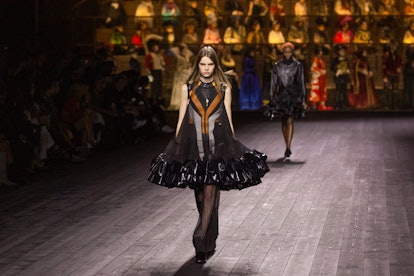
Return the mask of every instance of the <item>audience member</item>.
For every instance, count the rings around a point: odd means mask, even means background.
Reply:
[[[269,104],[270,100],[270,94],[271,76],[273,68],[274,65],[277,60],[277,54],[279,47],[278,48],[279,45],[272,45],[269,52],[265,57],[264,62],[264,66],[262,78],[262,92],[264,104],[265,105]],[[282,51],[281,46],[280,46],[280,51],[281,49]]]
[[[403,11],[402,13],[404,17],[404,25],[405,27],[409,25],[412,20],[412,19],[414,15],[414,0],[405,0],[404,3]]]
[[[259,77],[255,68],[256,64],[255,59],[256,51],[255,47],[250,46],[247,50],[243,62],[243,75],[241,81],[239,93],[239,110],[258,110],[263,107],[263,100]]]
[[[246,42],[252,47],[259,53],[263,53],[262,49],[265,44],[266,44],[266,40],[264,34],[261,29],[261,25],[259,21],[254,21],[252,25],[251,30],[248,32]]]
[[[137,23],[143,21],[147,22],[148,28],[152,29],[154,26],[154,18],[155,14],[153,4],[151,0],[141,0],[141,1],[137,6],[135,13],[135,22]]]
[[[335,34],[333,39],[333,43],[336,44],[350,44],[353,42],[354,36],[353,32],[350,28],[350,22],[352,21],[352,17],[346,16],[341,20],[340,24],[340,28]]]
[[[351,63],[347,55],[348,49],[347,51],[347,46],[342,44],[338,44],[335,48],[336,54],[331,63],[331,70],[334,75],[333,79],[335,84],[335,88],[336,102],[335,107],[338,111],[348,106],[347,99],[348,92],[350,87],[352,83],[351,74]]]
[[[384,87],[382,103],[382,106],[387,109],[390,108],[395,110],[398,106],[398,87],[400,79],[401,74],[403,69],[403,63],[402,58],[398,52],[398,44],[396,41],[392,41],[384,47],[382,59],[382,67]]]
[[[198,34],[196,30],[199,25],[198,25],[197,21],[191,18],[186,21],[185,21],[183,25],[184,31],[181,42],[182,43],[186,44],[191,51],[194,52],[198,49],[200,44],[200,40]]]
[[[304,28],[307,29],[308,29],[309,22],[308,21],[308,10],[306,2],[306,0],[297,0],[294,7],[294,14],[295,18],[296,18],[303,21],[304,23]]]
[[[281,27],[285,27],[285,15],[286,17],[285,9],[283,5],[283,0],[271,0],[270,2],[269,9],[269,13],[270,25],[273,26],[274,21],[276,21],[280,22],[281,26]]]
[[[123,32],[123,28],[122,26],[118,26],[114,28],[112,33],[110,37],[110,42],[112,49],[114,55],[123,55],[127,53],[128,51],[128,46],[126,40],[126,38]]]
[[[246,42],[246,30],[245,26],[241,23],[241,18],[238,16],[232,16],[230,26],[226,28],[223,39],[225,44],[230,44],[231,48],[233,54],[239,54],[242,52],[244,43]]]
[[[244,9],[242,5],[239,0],[227,0],[225,4],[225,8],[224,9],[226,13],[227,16],[234,17],[232,16],[242,17],[244,14]]]
[[[13,186],[18,185],[9,179],[9,174],[8,169],[11,164],[13,164],[13,157],[9,142],[2,132],[0,132],[0,186],[4,185],[9,186]]]
[[[291,25],[288,31],[288,34],[287,41],[290,41],[295,44],[308,44],[309,42],[309,35],[308,31],[305,27],[305,23],[302,17],[295,17],[294,20],[294,24]]]
[[[150,39],[148,42],[148,47],[149,51],[145,58],[145,67],[151,74],[153,78],[153,81],[151,85],[151,96],[157,99],[162,98],[163,90],[163,73],[169,66],[169,60],[167,56],[162,51],[160,48],[160,41],[155,39]]]
[[[202,18],[198,8],[198,2],[197,0],[194,0],[187,2],[187,9],[185,14],[188,21],[189,20],[191,19],[196,21],[197,22],[197,26],[200,26],[202,22],[201,21]]]
[[[111,0],[108,6],[106,11],[107,15],[105,21],[106,26],[107,28],[111,28],[119,26],[125,26],[127,22],[127,17],[126,12],[121,0]]]
[[[326,30],[328,23],[327,19],[324,17],[317,17],[315,20],[316,25],[316,29],[313,35],[313,43],[316,45],[322,46],[326,49],[331,49],[331,45],[328,36],[327,30]]]
[[[218,25],[217,21],[213,20],[211,21],[210,21],[208,26],[205,30],[203,40],[203,44],[206,45],[211,45],[216,51],[220,56],[223,47],[222,43],[222,39]]]
[[[324,48],[319,45],[315,45],[315,51],[310,70],[311,76],[311,85],[310,92],[308,98],[310,103],[310,107],[315,110],[331,110],[334,108],[326,105],[326,101],[328,100],[327,77],[326,62],[324,56]]]
[[[231,46],[225,46],[223,50],[223,53],[220,59],[220,64],[225,74],[229,77],[232,88],[231,90],[232,94],[232,110],[239,110],[239,75],[237,71],[237,65],[235,60],[232,55],[232,51],[230,47]]]
[[[369,29],[368,20],[364,19],[362,19],[359,23],[359,25],[356,31],[353,39],[353,43],[360,44],[371,45],[373,42],[371,32]]]
[[[176,59],[176,67],[174,72],[172,92],[170,102],[168,109],[171,110],[179,110],[181,99],[181,89],[183,85],[189,77],[192,67],[192,63],[191,58],[193,54],[188,48],[186,44],[180,43],[178,46],[171,48],[171,51],[174,55]]]
[[[264,0],[250,0],[248,6],[248,10],[247,15],[245,19],[245,23],[248,27],[252,26],[254,22],[259,22],[261,26],[264,26],[264,23],[263,18],[267,13],[269,9],[268,6]]]
[[[408,55],[407,60],[405,64],[403,73],[404,85],[404,90],[403,88],[404,96],[404,108],[410,109],[414,109],[414,55],[412,55],[414,54]]]
[[[353,107],[358,109],[377,108],[378,106],[377,93],[373,81],[373,75],[374,73],[371,69],[369,65],[368,58],[369,53],[367,47],[360,47],[357,52],[353,61],[353,65],[354,69],[352,70],[355,74],[354,79],[354,90],[352,94],[350,94],[349,100],[349,104]]]
[[[163,4],[161,9],[162,19],[163,23],[168,22],[175,25],[177,22],[178,18],[181,14],[181,12],[178,6],[175,2],[174,0],[166,0]]]
[[[281,30],[281,25],[279,21],[278,20],[274,20],[276,21],[273,21],[272,29],[270,31],[268,35],[268,43],[273,46],[276,46],[278,51],[281,53],[282,51],[281,47],[285,42],[285,38],[283,33]]]
[[[94,133],[93,120],[92,115],[94,111],[89,107],[89,84],[83,81],[74,81],[70,86],[67,95],[60,112],[61,119],[67,126],[67,130],[71,132],[76,145],[82,148],[82,150],[94,148],[97,143]]]
[[[217,26],[220,27],[222,26],[222,22],[223,18],[222,10],[219,5],[218,2],[218,0],[206,0],[204,7],[204,14],[206,18],[207,24],[208,25],[212,23],[210,22],[217,22]]]

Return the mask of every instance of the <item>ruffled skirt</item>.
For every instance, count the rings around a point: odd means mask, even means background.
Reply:
[[[304,118],[309,109],[303,107],[302,101],[299,97],[291,96],[290,94],[281,92],[274,101],[271,101],[269,105],[265,106],[264,115],[271,120],[277,118],[285,118],[289,117],[300,118]]]
[[[205,152],[205,158],[200,158],[197,144],[195,128],[191,124],[187,123],[188,119],[186,114],[181,128],[176,138],[172,139],[164,151],[152,160],[147,180],[152,183],[158,184],[170,188],[176,187],[183,188],[188,187],[192,189],[205,185],[216,185],[222,190],[243,189],[261,183],[261,179],[269,170],[268,166],[266,162],[267,156],[259,151],[249,149],[245,146],[232,135],[229,123],[226,115],[221,117],[220,121],[214,126],[214,152]]]

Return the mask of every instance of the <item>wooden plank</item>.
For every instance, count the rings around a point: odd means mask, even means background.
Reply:
[[[220,204],[220,231],[215,255],[203,266],[195,264],[192,233],[198,218],[193,193],[190,189],[170,189],[147,183],[145,178],[151,158],[166,146],[169,136],[160,135],[140,145],[94,154],[83,164],[69,164],[43,175],[38,175],[31,185],[9,189],[2,187],[0,206],[0,275],[290,275],[414,275],[414,177],[412,166],[414,159],[414,115],[393,113],[313,113],[308,119],[296,121],[292,158],[283,161],[284,143],[280,131],[280,121],[264,121],[259,113],[236,113],[235,122],[238,138],[250,147],[268,153],[270,170],[259,186],[239,191],[222,192]]]

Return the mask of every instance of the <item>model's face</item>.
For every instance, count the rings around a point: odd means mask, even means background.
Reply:
[[[290,59],[292,57],[293,53],[293,49],[289,48],[291,47],[286,47],[284,48],[283,49],[283,53],[286,58],[286,59]]]
[[[202,57],[199,63],[199,69],[201,76],[207,78],[211,77],[215,69],[215,65],[214,63],[209,57],[205,56],[203,57]]]

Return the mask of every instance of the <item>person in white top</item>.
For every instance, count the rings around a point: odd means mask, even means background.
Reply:
[[[155,14],[154,11],[153,4],[151,0],[142,0],[138,5],[135,12],[135,20],[136,22],[143,21],[147,22],[149,28],[152,29],[154,24],[153,22]]]
[[[281,46],[284,42],[285,44],[285,38],[281,30],[281,25],[279,21],[278,20],[274,20],[276,21],[273,21],[272,28],[269,33],[268,36],[268,43],[272,45],[276,45],[278,50],[281,52],[282,52]]]

